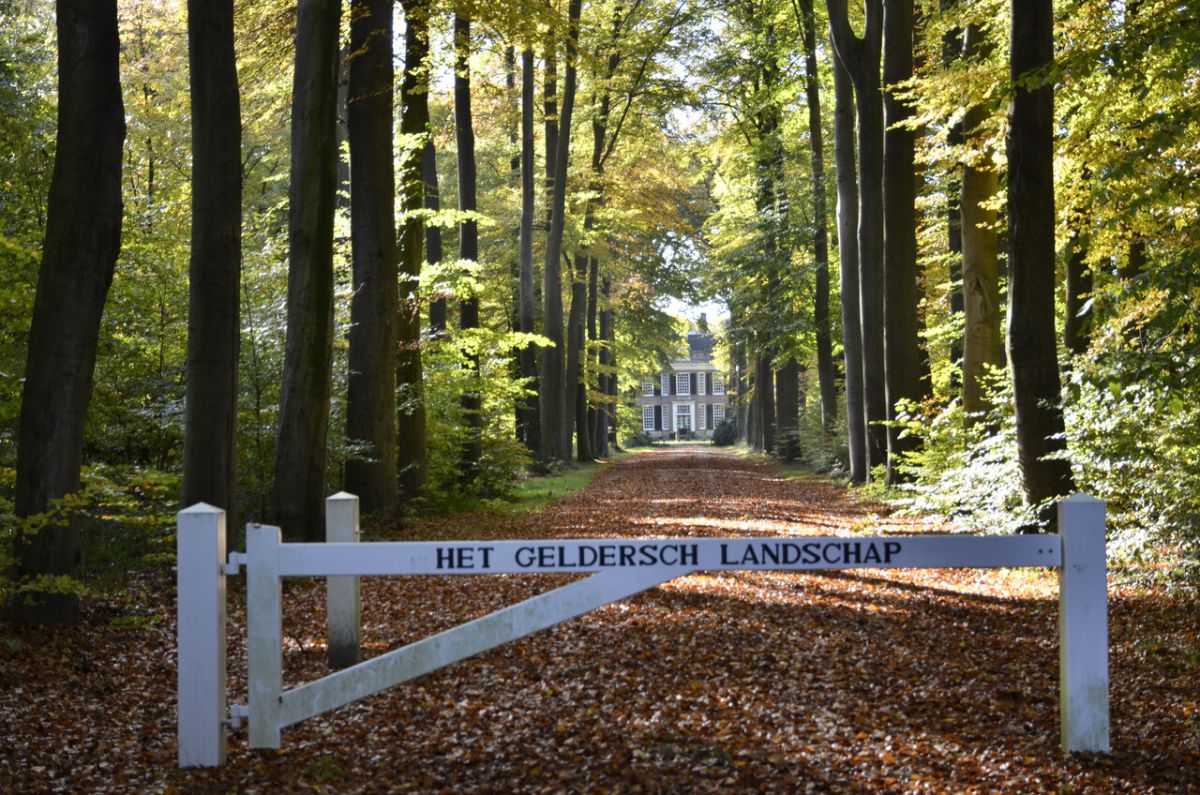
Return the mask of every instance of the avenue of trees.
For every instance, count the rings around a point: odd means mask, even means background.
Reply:
[[[1150,0],[534,0],[172,0],[0,0],[0,513],[0,594],[11,617],[48,624],[79,620],[79,562],[91,536],[120,537],[150,560],[166,559],[173,510],[203,500],[241,521],[275,521],[290,539],[321,539],[324,496],[344,487],[378,518],[507,493],[523,473],[611,455],[641,424],[622,400],[676,350],[682,323],[663,311],[666,296],[727,306],[721,356],[736,384],[738,433],[752,449],[897,489],[915,506],[995,530],[1045,527],[1053,499],[1081,488],[1109,501],[1114,539],[1126,550],[1193,554],[1200,537],[1200,372],[1194,316],[1200,245],[1197,31],[1189,3]]]

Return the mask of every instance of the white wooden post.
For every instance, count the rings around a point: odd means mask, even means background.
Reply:
[[[359,662],[361,623],[360,583],[358,576],[328,576],[327,583],[328,664],[332,668],[346,668]],[[338,492],[325,500],[326,541],[330,543],[357,543],[360,539],[359,516],[359,501],[356,496],[345,492]]]
[[[1083,494],[1077,494],[1058,502],[1057,516],[1062,548],[1062,565],[1059,570],[1060,700],[1061,741],[1064,752],[1110,752],[1105,523],[1105,506],[1102,501]]]
[[[282,646],[281,583],[278,571],[279,547],[281,543],[281,533],[278,527],[252,524],[247,526],[247,610],[249,743],[252,748],[280,748],[280,728],[279,713],[282,688]]]
[[[223,510],[204,503],[199,503],[177,513],[177,714],[178,763],[180,767],[219,766],[226,761],[226,594],[223,567],[226,561],[226,516]]]

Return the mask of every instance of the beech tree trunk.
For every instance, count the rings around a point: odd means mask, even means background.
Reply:
[[[598,313],[600,348],[598,354],[599,368],[603,374],[600,376],[601,392],[606,399],[597,412],[596,446],[594,451],[598,456],[606,457],[615,446],[609,432],[615,433],[616,424],[614,415],[617,391],[616,376],[605,372],[613,363],[611,348],[613,337],[613,313],[608,302],[611,290],[609,279],[606,277],[601,280],[600,295],[600,308]]]
[[[535,334],[536,310],[536,298],[534,290],[534,267],[532,245],[535,208],[534,147],[534,53],[527,48],[522,54],[521,118],[521,211],[519,233],[519,306],[520,331]],[[537,349],[531,345],[521,349],[518,354],[519,376],[531,385],[534,395],[521,400],[518,406],[518,420],[520,437],[529,451],[536,455],[540,449],[540,424],[537,391]]]
[[[851,479],[857,483],[865,482],[868,475],[865,420],[860,299],[858,249],[857,244],[858,208],[853,85],[839,57],[834,50],[833,63],[835,98],[834,148],[837,174],[837,216],[839,263],[847,419],[848,454]]]
[[[1085,309],[1093,289],[1093,281],[1092,274],[1086,263],[1088,251],[1088,238],[1086,232],[1080,231],[1081,222],[1073,231],[1070,243],[1066,269],[1065,296],[1064,345],[1072,354],[1078,356],[1086,353],[1090,344],[1091,328],[1091,311]]]
[[[584,462],[592,460],[591,442],[587,421],[586,385],[584,381],[584,358],[587,293],[586,274],[588,269],[587,256],[583,254],[575,257],[571,285],[571,301],[568,318],[567,362],[566,379],[567,400],[573,412],[573,422],[577,461]]]
[[[887,418],[891,423],[897,419],[897,404],[901,401],[920,401],[925,395],[922,378],[922,357],[918,329],[918,292],[917,288],[914,131],[901,125],[912,116],[911,106],[896,95],[895,85],[913,77],[913,0],[886,0],[884,17],[883,80],[886,87],[884,100],[885,118],[883,185],[884,212],[885,335]],[[888,453],[887,478],[892,484],[900,479],[897,465],[902,454],[913,449],[918,439],[911,435],[902,435],[900,428],[889,424],[887,433]]]
[[[459,211],[475,213],[477,209],[477,188],[474,133],[470,91],[471,82],[470,69],[471,35],[469,18],[460,14],[455,14],[455,114],[458,172]],[[461,401],[468,432],[462,455],[461,474],[464,480],[472,480],[478,473],[478,468],[482,455],[482,434],[481,396],[478,388],[479,354],[469,354],[475,387],[463,395]],[[478,261],[478,222],[472,217],[467,217],[459,225],[460,236],[459,259],[473,263]],[[460,298],[460,330],[465,331],[479,327],[479,298],[473,294]]]
[[[887,402],[885,384],[884,317],[883,138],[883,105],[880,78],[880,63],[883,20],[883,0],[865,0],[865,35],[860,39],[851,31],[845,0],[827,0],[834,47],[853,84],[857,118],[858,182],[858,235],[860,310],[863,345],[863,375],[867,457],[869,468],[886,463],[887,443]]]
[[[571,422],[568,413],[568,389],[574,385],[568,382],[563,360],[564,347],[561,272],[562,246],[565,227],[565,197],[569,158],[571,124],[576,88],[576,56],[578,43],[581,0],[571,0],[568,15],[569,28],[567,42],[563,97],[559,124],[560,136],[555,148],[553,183],[550,212],[550,222],[543,268],[545,312],[543,334],[553,343],[553,347],[544,348],[541,360],[540,383],[543,459],[547,461],[567,461],[571,454]]]
[[[423,204],[426,210],[437,213],[440,209],[440,196],[437,166],[436,147],[431,133],[424,144],[422,155],[422,173],[424,192]],[[442,259],[442,245],[441,226],[435,223],[425,224],[426,262],[431,266],[439,264]],[[430,336],[435,339],[443,336],[446,330],[447,315],[446,300],[441,297],[435,297],[430,301],[429,318]],[[429,96],[426,92],[426,104]]]
[[[399,403],[392,401],[390,405],[395,421],[397,444],[393,477],[397,477],[399,495],[406,498],[416,497],[424,492],[428,476],[426,414],[423,376],[420,293],[419,282],[424,257],[423,242],[427,235],[420,211],[425,205],[425,182],[431,178],[436,195],[436,165],[429,125],[428,90],[430,3],[426,0],[411,0],[406,4],[405,57],[401,88],[401,134],[414,138],[429,136],[421,151],[408,151],[400,162],[401,224],[398,245],[398,292],[394,309],[396,331],[393,363]],[[426,176],[426,156],[430,159],[431,177]],[[445,301],[441,305],[443,332],[445,324]],[[440,229],[437,238],[437,255],[440,260]],[[390,88],[385,99],[391,104]]]
[[[350,458],[345,465],[345,489],[359,497],[362,511],[367,514],[395,509],[396,501],[396,395],[397,259],[394,204],[395,180],[392,145],[393,135],[392,3],[388,0],[352,0],[350,7],[350,50],[347,119],[350,155],[352,276],[351,323],[349,338],[346,416],[347,438],[369,444],[365,458]]]
[[[827,435],[832,434],[837,415],[837,391],[832,349],[832,337],[830,313],[830,286],[823,134],[816,46],[816,27],[813,0],[799,0],[802,16],[805,59],[805,87],[810,136],[810,164],[812,175],[812,239],[815,267],[814,322],[816,334],[816,355],[822,414],[822,430]]]
[[[205,502],[232,513],[236,510],[235,487],[238,368],[240,337],[241,203],[242,187],[240,102],[236,66],[232,0],[187,2],[190,98],[192,122],[192,219],[189,294],[186,413],[183,456],[182,507]]]
[[[335,0],[300,0],[296,30],[296,64],[293,84],[289,208],[289,266],[286,345],[276,452],[273,498],[276,518],[288,540],[320,541],[324,539],[324,498],[326,494],[326,446],[330,404],[333,321],[333,225],[337,175],[336,112],[340,3]]]
[[[90,400],[101,316],[120,247],[122,218],[121,173],[125,120],[119,75],[117,5],[115,0],[59,0],[56,6],[58,45],[57,145],[47,207],[46,230],[33,311],[22,395],[14,509],[19,518],[46,512],[52,501],[79,490],[86,414]],[[14,534],[15,580],[21,585],[34,585],[33,590],[14,595],[6,612],[10,620],[42,624],[69,624],[80,622],[80,601],[73,595],[49,592],[35,587],[38,576],[76,575],[79,558],[79,530],[71,520],[52,520],[32,535]]]
[[[962,289],[964,320],[962,371],[963,409],[969,424],[990,408],[986,398],[984,380],[987,367],[1002,367],[1004,362],[999,279],[999,242],[997,228],[998,211],[986,205],[998,191],[998,174],[989,162],[991,153],[986,150],[964,163],[961,180]],[[989,47],[977,25],[969,25],[964,35],[964,56],[969,60],[986,57]],[[968,109],[963,121],[963,139],[974,144],[979,126],[986,120],[986,110],[978,105]]]
[[[1054,324],[1055,252],[1055,217],[1053,167],[1053,88],[1045,71],[1053,62],[1053,12],[1050,4],[1039,0],[1013,0],[1010,55],[1010,78],[1015,88],[1010,106],[1007,154],[1009,171],[1007,191],[1010,253],[1009,264],[1008,348],[1014,395],[1018,449],[1024,495],[1029,504],[1042,507],[1042,519],[1053,523],[1053,505],[1047,501],[1073,492],[1074,484],[1068,461],[1046,457],[1066,450]]]

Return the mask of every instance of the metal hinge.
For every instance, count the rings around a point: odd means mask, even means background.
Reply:
[[[227,722],[231,729],[240,729],[242,725],[243,720],[247,720],[249,716],[249,709],[247,705],[239,704],[235,704],[230,706],[230,716]]]
[[[231,552],[228,556],[228,561],[222,568],[222,573],[227,576],[236,576],[241,573],[241,568],[247,564],[248,558],[246,553],[238,552]]]

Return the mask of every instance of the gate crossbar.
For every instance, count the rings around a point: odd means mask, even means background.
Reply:
[[[180,511],[178,524],[179,766],[222,765],[226,751],[225,576],[243,562],[247,568],[248,707],[234,707],[233,716],[249,715],[250,747],[279,748],[282,728],[693,572],[723,570],[812,570],[816,569],[1050,567],[1059,570],[1060,726],[1064,751],[1109,751],[1108,648],[1104,503],[1081,494],[1059,501],[1057,535],[981,536],[904,536],[745,538],[596,539],[479,542],[282,543],[279,528],[252,524],[247,529],[247,553],[225,559],[225,512],[203,504]],[[281,578],[291,576],[329,577],[331,640],[335,615],[355,626],[338,628],[338,636],[357,639],[357,577],[376,575],[446,575],[509,573],[591,573],[579,580],[287,691],[282,686]],[[326,501],[331,538],[357,538],[357,499],[341,493]],[[354,601],[335,610],[334,591]]]

